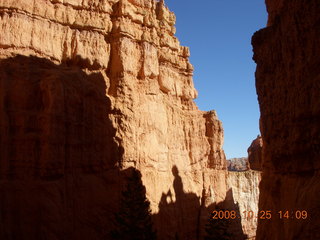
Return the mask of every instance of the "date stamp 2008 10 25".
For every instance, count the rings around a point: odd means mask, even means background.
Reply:
[[[260,210],[259,212],[249,211],[238,212],[234,210],[215,210],[213,211],[212,212],[212,219],[232,219],[230,220],[239,219],[248,219],[246,220],[254,219],[269,220],[274,218],[285,219],[289,219],[304,220],[308,218],[308,212],[305,210],[281,210],[274,212],[270,210]]]

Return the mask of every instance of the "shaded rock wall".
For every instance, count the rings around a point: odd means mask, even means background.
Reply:
[[[257,63],[256,78],[256,85],[261,113],[260,126],[263,142],[263,175],[260,188],[259,210],[273,210],[274,217],[270,220],[261,220],[258,224],[257,239],[320,239],[319,221],[320,207],[319,203],[320,193],[319,171],[320,167],[320,153],[319,149],[320,139],[320,71],[319,67],[320,61],[319,56],[320,52],[320,4],[318,0],[299,1],[285,0],[280,1],[268,0],[266,2],[269,15],[268,26],[253,35],[254,59]],[[305,220],[294,220],[294,214],[290,215],[290,219],[280,219],[277,214],[279,210],[293,212],[299,210],[306,210],[310,217]]]
[[[133,166],[140,170],[150,200],[159,239],[199,239],[208,214],[207,205],[225,200],[227,189],[227,177],[225,156],[222,149],[223,139],[222,125],[214,111],[206,112],[199,111],[193,100],[197,95],[192,79],[193,68],[188,59],[189,49],[181,46],[175,35],[175,16],[160,2],[141,0],[100,1],[96,0],[20,0],[14,1],[0,0],[0,56],[1,60],[0,77],[0,157],[0,239],[101,239],[107,237],[110,226],[111,212],[116,210],[121,184],[120,170]]]
[[[108,116],[112,104],[105,92],[105,82],[101,73],[86,73],[83,69],[69,67],[64,65],[57,65],[46,59],[34,57],[17,56],[13,58],[8,58],[0,61],[0,80],[1,84],[0,93],[0,132],[0,235],[0,239],[101,239],[107,230],[104,226],[110,221],[110,209],[116,207],[117,197],[116,193],[119,188],[118,172],[113,166],[122,153],[117,151],[117,144],[114,140],[115,130]]]

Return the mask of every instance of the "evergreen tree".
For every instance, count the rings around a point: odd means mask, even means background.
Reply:
[[[228,240],[232,239],[232,235],[230,232],[230,225],[231,227],[230,221],[232,221],[233,220],[223,218],[221,219],[213,219],[213,217],[217,214],[212,213],[211,214],[205,227],[206,235],[204,239],[205,240]],[[225,211],[227,210],[219,207],[216,207],[215,211]]]
[[[118,240],[156,240],[156,234],[153,228],[151,217],[150,203],[146,197],[146,190],[141,180],[141,175],[139,171],[135,169],[132,169],[132,174],[128,177],[127,181],[127,185],[126,189],[122,192],[119,212],[115,216],[115,224],[117,229],[111,233],[113,239]]]

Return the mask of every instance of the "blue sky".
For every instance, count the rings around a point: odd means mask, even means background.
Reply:
[[[264,0],[204,0],[200,1],[188,0],[165,0],[166,5],[175,13],[177,20],[176,26],[177,30],[176,35],[183,46],[189,46],[191,53],[190,60],[194,67],[194,80],[195,86],[199,93],[199,97],[195,100],[201,110],[216,110],[219,118],[223,124],[225,136],[224,148],[227,158],[247,156],[247,149],[253,140],[259,133],[259,109],[255,87],[254,73],[256,66],[252,59],[251,37],[254,32],[264,27],[267,21],[267,15]]]

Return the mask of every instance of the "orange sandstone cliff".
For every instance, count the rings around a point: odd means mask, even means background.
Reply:
[[[223,139],[222,125],[214,111],[206,112],[199,111],[193,100],[197,95],[192,78],[193,67],[189,62],[189,48],[181,47],[175,35],[175,16],[163,3],[149,0],[16,0],[0,0],[0,205],[0,239],[108,239],[112,214],[116,209],[121,186],[121,170],[133,166],[140,170],[154,216],[154,220],[159,239],[201,239],[208,214],[207,206],[226,200],[228,188],[225,156],[222,149]]]
[[[258,221],[257,239],[289,240],[298,239],[320,239],[320,206],[319,202],[320,196],[320,183],[319,179],[320,159],[320,60],[320,2],[316,0],[303,0],[299,1],[287,0],[266,0],[269,15],[268,26],[256,33],[253,38],[254,58],[257,64],[256,77],[256,85],[261,112],[260,127],[263,141],[262,156],[262,165],[263,173],[260,188],[259,210],[271,210],[273,215],[271,220],[262,220]],[[308,216],[307,220],[297,219],[295,214],[297,210],[307,210]],[[289,218],[279,218],[278,211],[289,211]]]

